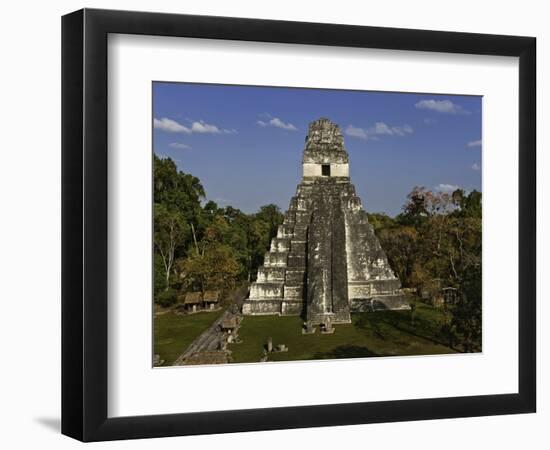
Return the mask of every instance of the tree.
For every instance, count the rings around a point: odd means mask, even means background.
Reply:
[[[183,280],[188,288],[199,289],[203,292],[208,289],[230,289],[234,287],[239,270],[239,266],[234,254],[234,250],[229,246],[216,242],[208,242],[203,245],[201,253],[192,253],[186,259],[182,261],[180,269]]]
[[[247,224],[247,280],[251,281],[253,275],[255,275],[259,266],[263,263],[264,255],[269,248],[272,236],[273,224],[267,222],[256,216],[252,216],[249,220]]]
[[[174,278],[174,263],[176,259],[185,255],[186,249],[192,238],[191,230],[198,224],[201,214],[201,200],[205,194],[199,179],[191,175],[178,171],[174,162],[169,158],[158,158],[155,154],[153,163],[154,179],[153,186],[154,208],[154,233],[155,297],[161,292],[169,289],[178,280]]]
[[[189,174],[178,171],[176,166],[172,159],[168,158],[160,159],[155,154],[153,163],[154,177],[154,181],[153,186],[154,202],[164,204],[171,209],[177,209],[187,216],[197,212],[197,208],[200,208],[200,200],[205,197],[204,189],[199,179]]]
[[[446,321],[441,330],[442,334],[449,339],[449,345],[467,351],[478,351],[481,347],[481,238],[482,194],[474,190],[468,193],[458,188],[450,194],[443,192],[433,192],[423,187],[415,187],[408,195],[401,214],[390,220],[382,215],[369,214],[369,220],[375,229],[392,267],[404,286],[410,286],[433,295],[441,295],[441,289],[448,286],[456,289],[458,301],[445,306]]]
[[[428,201],[426,188],[415,186],[411,192],[407,196],[407,201],[403,207],[403,214],[399,219],[406,224],[411,224],[417,226],[428,216]]]
[[[260,207],[259,211],[256,215],[256,218],[263,221],[268,224],[269,228],[269,239],[273,238],[277,233],[279,225],[281,225],[283,221],[283,215],[280,210],[278,206],[274,204],[269,204]]]
[[[214,201],[210,200],[204,205],[203,210],[205,217],[212,218],[222,213],[222,211]]]
[[[453,203],[459,208],[455,211],[454,215],[458,217],[481,218],[482,205],[481,204],[481,193],[476,190],[471,191],[467,196],[464,191],[459,189],[453,192],[452,197]]]
[[[261,206],[257,213],[247,214],[232,206],[220,207],[213,201],[207,201],[202,208],[200,204],[206,193],[199,179],[189,174],[178,171],[176,164],[169,158],[160,158],[155,155],[153,192],[154,200],[154,267],[155,273],[154,288],[157,301],[172,297],[165,292],[169,289],[177,290],[183,285],[190,289],[227,288],[239,281],[250,281],[262,262],[264,255],[283,220],[283,215],[278,206],[272,204]]]
[[[418,258],[418,232],[414,227],[408,226],[400,226],[402,227],[385,228],[380,230],[378,234],[383,249],[384,247],[390,265],[404,286],[410,286],[412,283],[413,270]]]
[[[461,297],[453,309],[451,322],[455,330],[461,341],[464,352],[481,351],[482,328],[481,324],[482,318],[481,285],[481,265],[469,268],[465,274],[465,278],[461,286]]]
[[[373,226],[374,231],[377,233],[379,230],[391,228],[396,226],[396,221],[387,215],[383,213],[367,213],[369,223]]]
[[[157,204],[154,210],[154,244],[163,264],[165,281],[165,291],[170,287],[170,277],[174,265],[176,250],[186,239],[186,227],[181,213],[169,210],[164,204]]]

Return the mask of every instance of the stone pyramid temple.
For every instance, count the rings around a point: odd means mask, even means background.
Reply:
[[[327,119],[322,118],[310,124],[303,155],[303,177],[285,215],[276,237],[272,239],[270,250],[266,253],[263,266],[258,269],[257,280],[251,285],[249,297],[243,304],[243,315],[299,315],[312,324],[326,323],[327,318],[333,323],[350,323],[350,312],[383,309],[409,309],[399,280],[394,273],[368,219],[349,176],[349,159],[339,127]]]

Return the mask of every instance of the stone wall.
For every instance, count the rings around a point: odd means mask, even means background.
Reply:
[[[306,318],[313,323],[320,323],[327,314],[337,318],[341,322],[350,322],[347,282],[347,272],[344,221],[344,213],[342,209],[341,186],[330,182],[328,179],[319,182],[316,187],[311,193],[311,219],[308,234],[307,299]]]
[[[303,178],[314,177],[322,177],[322,168],[323,164],[319,163],[303,163]],[[330,164],[330,171],[331,177],[349,177],[349,164],[336,164]]]

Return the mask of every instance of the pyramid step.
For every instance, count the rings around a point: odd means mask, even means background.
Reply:
[[[303,285],[306,281],[306,272],[305,268],[298,269],[294,268],[287,268],[285,271],[285,283],[292,285],[297,285],[301,284]]]
[[[306,256],[304,255],[298,255],[290,253],[288,256],[287,266],[291,268],[305,268],[306,266]]]
[[[307,251],[307,244],[305,241],[301,241],[294,239],[293,238],[290,242],[290,253],[298,255],[305,255]]]
[[[301,196],[297,198],[296,203],[296,207],[297,211],[305,211],[309,210],[309,202],[305,197]]]
[[[257,282],[282,282],[285,280],[285,276],[286,268],[284,267],[268,267],[262,266],[258,268]]]
[[[295,225],[296,221],[295,216],[287,216],[289,217],[285,217],[283,221],[283,225],[290,226],[288,227],[292,227]]]
[[[265,254],[264,261],[264,267],[284,267],[287,265],[288,253],[286,252],[269,252]]]
[[[294,232],[292,237],[296,237],[300,240],[305,240],[307,233],[309,222],[302,224],[296,224],[294,227]]]
[[[297,223],[309,223],[311,214],[308,208],[305,210],[300,210],[296,211],[295,215],[295,219]]]
[[[252,300],[257,299],[270,299],[279,298],[283,297],[284,291],[284,283],[264,282],[256,282],[251,285],[249,298]]]
[[[270,252],[288,252],[290,248],[290,238],[287,237],[281,238],[276,237],[272,239],[271,243]]]
[[[295,285],[293,286],[289,285],[285,285],[284,288],[284,299],[292,299],[294,300],[303,299],[303,293],[304,291],[303,284],[299,284],[301,285]]]
[[[289,238],[293,236],[294,228],[294,227],[288,224],[283,224],[278,227],[277,238]]]
[[[362,209],[362,204],[361,200],[357,197],[353,196],[351,196],[346,199],[347,201],[347,208],[353,210],[360,211],[360,213],[364,213],[365,217],[366,216],[366,212]]]

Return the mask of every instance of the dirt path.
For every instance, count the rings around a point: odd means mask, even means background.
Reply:
[[[225,321],[235,319],[240,323],[241,315],[241,309],[245,296],[239,295],[234,301],[211,326],[196,338],[191,344],[173,363],[174,366],[185,365],[188,359],[202,352],[211,352],[215,351],[226,352],[220,349],[224,347],[222,344],[226,342],[227,336],[222,330],[221,324]]]

